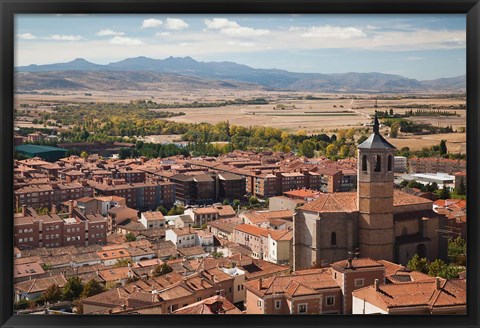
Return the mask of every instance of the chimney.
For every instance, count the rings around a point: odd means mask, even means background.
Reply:
[[[436,277],[435,280],[435,284],[436,290],[440,290],[441,288],[441,281],[439,277]]]
[[[348,258],[347,261],[347,267],[345,268],[353,268],[352,262],[352,258]]]
[[[51,212],[52,214],[56,214],[57,213],[57,209],[55,204],[53,204],[51,208]]]
[[[26,216],[26,210],[27,206],[26,205],[22,205],[22,216]]]
[[[68,203],[68,211],[70,212],[68,212],[70,216],[72,215],[73,211],[73,200],[69,200]]]
[[[379,279],[375,279],[374,281],[374,285],[375,291],[379,291]]]

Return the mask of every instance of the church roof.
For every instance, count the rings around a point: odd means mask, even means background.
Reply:
[[[374,133],[370,135],[370,137],[357,147],[363,149],[395,149],[396,147],[391,144],[380,134],[379,129],[380,124],[378,118],[377,113],[375,113],[374,121],[373,130]]]
[[[319,198],[300,207],[300,209],[319,213],[325,213],[344,212],[349,213],[358,211],[357,202],[357,192],[340,192],[338,193],[330,193],[320,194]],[[394,207],[396,207],[417,204],[432,203],[431,200],[408,194],[398,190],[394,190],[394,198],[393,196]]]
[[[379,134],[375,133],[372,133],[369,138],[364,141],[363,143],[358,146],[358,148],[363,149],[395,149],[396,147],[389,143],[384,137]]]

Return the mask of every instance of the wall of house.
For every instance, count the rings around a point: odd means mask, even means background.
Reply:
[[[352,301],[353,307],[352,314],[379,314],[377,313],[384,314],[388,314],[388,312],[368,302],[364,302],[364,300],[356,297],[354,295],[353,299],[353,303]]]

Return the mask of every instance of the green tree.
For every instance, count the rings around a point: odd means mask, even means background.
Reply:
[[[98,282],[96,280],[92,279],[86,283],[82,292],[80,295],[80,298],[86,298],[95,295],[99,294],[105,291],[104,287]]]
[[[167,210],[164,206],[160,205],[161,206],[158,206],[156,210],[161,212],[163,215],[167,215],[168,211]]]
[[[74,276],[68,278],[66,283],[63,288],[63,293],[62,297],[64,300],[71,301],[78,299],[83,290],[83,284],[81,280],[78,276]]]
[[[459,236],[458,237],[454,239],[450,239],[448,242],[448,255],[451,260],[456,264],[461,265],[465,265],[466,259],[466,251],[467,253],[466,241]]]
[[[437,190],[436,195],[437,193],[438,198],[443,199],[450,199],[451,195],[450,190],[451,189],[444,184],[442,189]]]
[[[333,144],[329,144],[326,148],[326,156],[329,158],[331,158],[337,155],[338,155],[338,148]]]
[[[349,156],[350,150],[349,146],[347,145],[342,145],[340,148],[340,157],[343,158],[347,158]]]
[[[174,270],[166,263],[161,264],[163,265],[157,265],[153,270],[153,274],[152,272],[153,277],[157,277],[171,272]]]
[[[225,205],[229,205],[230,203],[228,199],[224,199],[222,204]]]
[[[315,145],[311,140],[304,140],[299,146],[299,150],[302,155],[308,158],[310,158],[314,157]]]
[[[428,263],[426,258],[420,258],[418,254],[416,254],[408,261],[407,266],[410,270],[416,271],[424,273],[428,273],[429,269]]]
[[[116,263],[115,262],[115,267],[127,267],[130,262],[130,260],[128,259],[118,259]]]
[[[463,177],[460,178],[460,183],[458,188],[455,189],[455,193],[458,195],[466,195],[466,190]]]
[[[407,187],[407,186],[409,182],[408,180],[405,180],[401,181],[399,185],[402,187]]]
[[[441,140],[439,147],[440,147],[440,155],[446,155],[447,153],[447,149],[446,142],[445,140]]]
[[[175,205],[168,211],[167,215],[171,216],[174,215],[180,215],[184,213],[185,208],[183,206],[179,206]]]
[[[82,151],[80,154],[80,157],[85,159],[86,158],[89,156],[87,152],[86,151]]]
[[[437,259],[429,264],[428,275],[432,276],[437,277],[447,278],[448,274],[448,266],[444,261],[440,259]]]
[[[136,241],[136,236],[132,233],[130,232],[126,234],[125,237],[125,241],[128,242]]]
[[[61,300],[62,298],[62,289],[56,284],[51,284],[45,291],[41,297],[41,299],[45,302],[51,303],[55,303]]]
[[[357,142],[358,145],[362,143],[369,138],[365,135],[364,135],[360,136],[360,137]]]
[[[233,202],[233,206],[235,209],[239,207],[238,206],[241,204],[240,200],[236,199],[234,199]]]
[[[213,252],[212,255],[213,258],[223,258],[224,256],[223,252]]]
[[[392,138],[396,138],[398,137],[398,133],[400,128],[400,126],[398,122],[395,123],[391,125],[389,136]]]
[[[254,196],[252,196],[249,198],[249,202],[250,206],[253,206],[258,204],[259,202],[258,198]]]
[[[394,112],[392,108],[389,110],[390,117],[391,116],[395,115],[394,114]]]

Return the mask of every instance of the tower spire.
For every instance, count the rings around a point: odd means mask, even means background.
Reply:
[[[374,123],[373,127],[373,131],[375,134],[379,134],[379,124],[380,126],[377,114],[377,111],[375,111]]]

